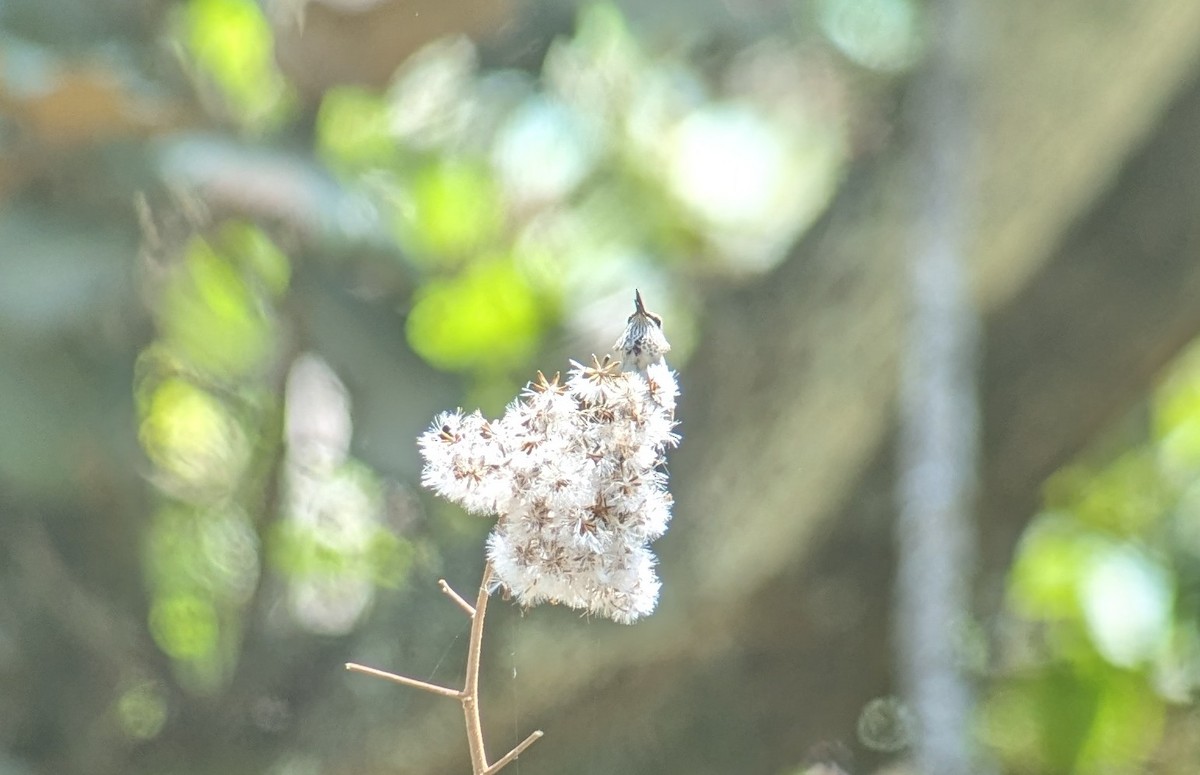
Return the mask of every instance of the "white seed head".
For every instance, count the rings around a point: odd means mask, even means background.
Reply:
[[[592,358],[589,365],[574,362],[565,383],[539,375],[507,409],[500,421],[489,422],[479,413],[443,412],[418,442],[425,461],[422,480],[426,487],[477,514],[499,518],[486,544],[495,582],[527,607],[544,602],[558,603],[628,624],[654,610],[660,586],[649,544],[666,531],[673,502],[662,466],[666,450],[679,444],[673,415],[678,386],[662,355],[670,349],[661,331],[661,319],[646,312],[638,293],[635,312],[619,342],[617,357]]]

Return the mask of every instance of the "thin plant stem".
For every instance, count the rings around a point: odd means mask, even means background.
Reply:
[[[492,570],[490,563],[486,563],[484,569],[475,606],[471,617],[472,621],[469,639],[465,683],[461,699],[464,711],[465,723],[473,770],[476,775],[487,772],[488,767],[479,708],[479,673],[483,628],[489,595],[487,588],[490,581]]]
[[[483,775],[492,775],[517,758],[527,748],[543,736],[544,733],[540,730],[535,730],[513,749],[485,771]]]
[[[346,663],[345,667],[349,671],[370,675],[431,693],[458,699],[462,699],[462,691],[448,688],[355,663]]]
[[[470,617],[474,618],[476,609],[469,604],[465,599],[452,589],[444,579],[439,579],[438,584],[442,592],[444,593]]]
[[[479,678],[484,620],[489,596],[488,591],[492,570],[489,562],[485,566],[474,608],[443,580],[439,580],[439,586],[472,620],[469,638],[465,681],[463,690],[455,690],[354,663],[346,663],[347,670],[377,677],[428,692],[457,699],[462,704],[473,775],[493,775],[520,756],[522,752],[543,736],[542,730],[536,730],[494,764],[488,764],[483,735],[479,706]]]

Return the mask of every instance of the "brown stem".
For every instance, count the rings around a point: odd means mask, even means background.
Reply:
[[[447,688],[354,663],[346,663],[347,670],[374,676],[432,693],[455,698],[462,703],[473,775],[493,775],[516,758],[544,734],[541,730],[535,731],[491,766],[487,763],[479,706],[479,678],[484,620],[488,601],[488,587],[493,572],[489,563],[485,565],[476,603],[474,607],[452,590],[444,580],[439,580],[439,586],[472,620],[469,638],[465,684],[461,691]]]
[[[370,675],[435,694],[461,699],[463,695],[461,691],[440,686],[355,663],[346,663],[345,667],[349,671]]]
[[[536,730],[509,752],[486,770],[482,775],[492,775],[517,758],[527,748],[543,736],[544,733],[540,730]]]
[[[479,707],[479,671],[483,629],[488,599],[488,587],[492,571],[490,563],[486,563],[484,568],[476,603],[471,617],[472,621],[469,639],[465,683],[461,699],[463,707],[468,741],[474,775],[483,775],[489,768],[485,751]]]
[[[439,579],[438,584],[442,592],[444,593],[470,617],[475,617],[475,609],[467,601],[451,588],[447,582],[443,579]]]

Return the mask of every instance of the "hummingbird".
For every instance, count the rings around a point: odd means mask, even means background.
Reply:
[[[628,317],[626,328],[613,347],[614,353],[620,359],[622,371],[637,371],[644,374],[648,366],[661,363],[664,355],[671,347],[662,330],[662,317],[646,310],[640,291],[635,290],[635,312]]]

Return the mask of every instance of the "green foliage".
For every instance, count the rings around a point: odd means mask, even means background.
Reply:
[[[1076,522],[1068,517],[1055,518],[1047,516],[1028,530],[1022,542],[1021,550],[1010,574],[1010,603],[1016,611],[1025,616],[1051,620],[1078,619],[1081,615],[1078,586],[1101,539],[1084,531]]]
[[[386,101],[379,95],[359,88],[341,87],[326,92],[321,102],[316,127],[317,150],[324,162],[348,177],[365,170],[388,167],[399,160],[400,150],[390,131],[390,110]]]
[[[402,67],[385,95],[344,88],[327,92],[318,111],[317,140],[322,158],[369,197],[418,279],[406,332],[412,348],[437,368],[463,373],[475,386],[528,370],[527,361],[562,314],[578,314],[576,299],[625,299],[631,287],[640,286],[671,314],[673,339],[681,356],[686,356],[691,318],[657,279],[668,272],[739,274],[760,272],[772,266],[830,198],[845,160],[844,129],[839,117],[801,109],[805,96],[762,91],[762,74],[787,66],[788,51],[766,52],[729,77],[748,87],[728,97],[712,89],[683,56],[648,55],[616,7],[601,3],[584,8],[574,37],[555,43],[544,62],[539,83],[516,72],[480,72],[472,45],[462,40],[432,44]]]
[[[178,35],[187,51],[190,63],[219,90],[228,111],[246,127],[256,130],[272,129],[287,118],[292,108],[293,100],[288,86],[275,64],[272,53],[273,39],[270,27],[259,6],[252,0],[189,0],[180,15]]]
[[[1020,771],[1030,773],[1093,773],[1131,771],[1155,746],[1163,726],[1164,704],[1142,675],[1109,667],[1095,657],[1070,663],[1063,661],[1005,681],[986,706],[984,722],[985,740],[1000,749]]]
[[[180,662],[212,664],[211,657],[217,648],[220,628],[216,609],[209,601],[199,595],[180,594],[159,595],[152,604],[149,623],[150,631],[156,642],[167,655]]]
[[[411,205],[400,210],[401,221],[396,225],[402,242],[409,245],[416,260],[435,262],[458,261],[496,245],[503,226],[503,211],[496,183],[485,166],[461,159],[445,158],[422,166],[411,179]]]
[[[614,5],[586,6],[573,37],[555,42],[538,76],[481,70],[473,46],[464,40],[436,42],[410,59],[383,94],[351,86],[327,90],[316,112],[314,153],[377,224],[402,264],[411,295],[393,301],[408,314],[396,320],[413,352],[437,369],[459,374],[478,402],[492,407],[562,322],[593,335],[594,306],[612,302],[624,311],[631,287],[639,286],[672,318],[672,341],[682,357],[691,339],[685,292],[670,298],[666,275],[749,275],[771,268],[830,199],[846,157],[843,117],[806,108],[808,98],[791,75],[794,51],[764,49],[733,63],[720,79],[702,75],[683,52],[649,53]],[[186,688],[203,693],[219,690],[233,673],[252,597],[274,573],[293,621],[315,633],[346,634],[373,600],[373,588],[403,584],[415,547],[384,526],[383,481],[349,453],[349,436],[313,452],[308,435],[350,410],[329,396],[310,405],[292,386],[298,359],[286,314],[296,265],[260,227],[242,221],[217,221],[173,248],[149,281],[156,335],[138,358],[135,391],[141,444],[157,500],[142,555],[150,602],[149,629]],[[271,26],[251,0],[189,0],[175,17],[175,34],[198,85],[248,134],[281,128],[293,117],[293,98],[272,59]],[[129,702],[130,734],[153,727],[153,703]],[[293,400],[315,418],[310,428],[287,414]],[[789,84],[785,94],[762,85]]]
[[[195,493],[210,492],[220,495],[229,495],[246,463],[249,450],[246,435],[228,412],[224,404],[209,393],[187,380],[175,377],[165,379],[155,387],[149,401],[139,437],[149,458],[173,483],[173,487]]]
[[[148,626],[155,643],[173,660],[179,682],[190,691],[205,694],[219,691],[230,677],[236,663],[245,606],[258,580],[257,544],[251,525],[243,514],[199,510],[177,503],[164,503],[154,521],[144,552],[145,571],[152,594]]]
[[[212,230],[208,240],[192,235],[164,269],[156,309],[157,336],[139,359],[136,390],[142,446],[155,470],[151,477],[162,498],[146,533],[142,564],[150,596],[149,631],[160,649],[171,658],[180,684],[195,693],[213,693],[226,685],[238,660],[248,603],[259,586],[259,530],[270,516],[257,511],[278,489],[276,467],[272,462],[283,454],[278,417],[282,404],[270,376],[281,356],[276,304],[288,290],[292,268],[286,255],[259,229],[243,222],[226,222]],[[361,576],[395,585],[408,567],[401,540],[379,538],[379,527],[366,545],[318,545],[325,566],[359,564]],[[372,475],[363,473],[351,479],[350,496],[373,484]]]
[[[271,558],[274,567],[291,577],[335,577],[353,574],[366,577],[379,586],[397,588],[406,577],[413,559],[413,548],[384,527],[376,526],[365,539],[350,549],[330,540],[328,533],[312,528],[306,530],[293,523],[283,523],[275,537]]]
[[[155,682],[147,680],[140,680],[133,683],[120,693],[115,709],[122,729],[129,738],[140,741],[152,739],[159,734],[167,720],[167,700],[161,686]]]
[[[512,261],[497,258],[473,263],[457,276],[428,282],[419,292],[406,322],[409,341],[414,350],[436,366],[450,370],[495,370],[505,365],[524,361],[534,353],[546,322],[539,299]]]
[[[256,303],[255,292],[238,266],[203,239],[194,238],[186,249],[184,270],[174,277],[162,294],[160,324],[163,345],[183,361],[207,374],[236,379],[262,367],[272,348],[271,320]]]
[[[326,502],[326,511],[317,519],[297,519],[294,513],[275,525],[271,534],[269,558],[272,566],[290,580],[332,582],[349,579],[364,580],[382,587],[395,588],[401,585],[414,559],[413,546],[371,518],[380,508],[379,484],[374,474],[362,464],[350,462],[335,470],[321,484],[338,492],[339,496]],[[302,499],[294,505],[299,509],[312,509],[313,499]]]
[[[1024,773],[1101,773],[1139,770],[1159,744],[1166,718],[1199,687],[1200,651],[1196,649],[1199,551],[1193,502],[1200,470],[1195,440],[1200,417],[1200,347],[1182,357],[1152,401],[1151,440],[1131,446],[1102,463],[1074,463],[1054,475],[1046,485],[1046,511],[1031,525],[1021,543],[1010,577],[1008,603],[1015,620],[1004,654],[1009,672],[996,678],[984,712],[984,738]]]

